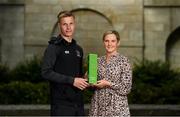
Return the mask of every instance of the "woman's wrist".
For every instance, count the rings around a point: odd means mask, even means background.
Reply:
[[[106,86],[107,87],[111,87],[111,82],[107,81]]]

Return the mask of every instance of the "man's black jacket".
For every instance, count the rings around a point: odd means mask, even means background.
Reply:
[[[45,51],[42,65],[41,74],[43,78],[48,80],[49,82],[50,80],[51,96],[51,104],[61,104],[63,103],[71,105],[72,104],[83,104],[82,91],[77,88],[73,86],[74,78],[77,77],[82,77],[82,66],[83,52],[82,48],[78,45],[77,45],[75,39],[74,41],[73,39],[71,43],[68,42],[60,36],[56,37],[52,37],[50,41],[48,46]]]

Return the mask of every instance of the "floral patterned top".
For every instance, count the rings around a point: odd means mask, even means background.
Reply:
[[[118,54],[110,57],[110,59],[108,63],[106,62],[106,58],[107,57],[103,56],[98,59],[98,80],[103,79],[107,80],[107,81],[111,82],[111,86],[109,88],[97,89],[96,89],[92,98],[91,103],[89,114],[91,116],[126,116],[124,117],[130,116],[129,107],[128,105],[127,94],[130,93],[132,82],[132,71],[131,66],[127,57],[126,57],[122,55]]]

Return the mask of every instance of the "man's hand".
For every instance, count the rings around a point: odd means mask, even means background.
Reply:
[[[88,80],[88,76],[87,71],[84,76],[85,77],[83,78]]]
[[[80,77],[75,77],[73,85],[74,86],[82,90],[83,90],[89,86],[90,85],[86,82],[87,80],[88,79],[78,78]]]

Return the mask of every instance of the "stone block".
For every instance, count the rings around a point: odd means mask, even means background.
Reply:
[[[179,6],[180,5],[180,1],[178,0],[144,0],[144,5],[147,6]]]
[[[155,22],[158,23],[166,23],[164,24],[168,23],[167,24],[169,23],[169,19],[171,15],[170,13],[170,9],[168,8],[164,9],[158,8],[155,9],[151,8],[146,8],[144,12],[145,16],[144,17],[146,22],[155,23]]]
[[[58,0],[33,0],[33,4],[37,4],[44,5],[44,4],[49,5],[54,5],[58,4]]]

